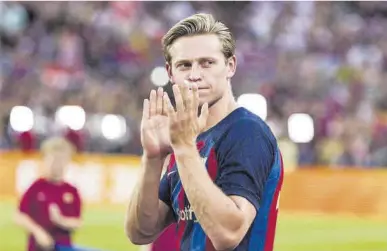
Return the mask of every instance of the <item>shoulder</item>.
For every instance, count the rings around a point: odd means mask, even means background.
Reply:
[[[42,190],[44,190],[45,186],[45,180],[43,178],[39,178],[30,184],[25,191],[24,190],[23,196],[27,196],[27,197],[35,194]]]
[[[262,140],[262,139],[275,145],[276,144],[276,140],[271,130],[265,121],[264,122],[261,118],[245,109],[243,109],[240,113],[239,117],[232,123],[230,125],[223,136],[223,140],[230,140],[235,141],[249,139],[258,139]]]
[[[78,193],[78,191],[77,187],[72,184],[68,182],[64,182],[63,187],[63,189],[74,194]]]
[[[37,179],[30,185],[29,190],[39,189],[40,188],[46,185],[47,182],[46,181],[44,178],[39,178]]]

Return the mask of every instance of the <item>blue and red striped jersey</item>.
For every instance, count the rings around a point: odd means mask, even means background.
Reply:
[[[278,211],[278,199],[283,180],[283,166],[281,154],[274,136],[264,121],[244,108],[238,108],[231,113],[216,125],[198,136],[197,141],[198,150],[206,166],[209,175],[217,186],[227,195],[236,195],[246,198],[256,209],[257,213],[255,219],[245,236],[234,251],[272,251],[273,247]],[[162,178],[159,191],[159,198],[172,208],[177,225],[176,233],[178,238],[176,250],[187,251],[206,251],[215,250],[210,240],[206,235],[191,208],[180,179],[173,153],[167,171]]]

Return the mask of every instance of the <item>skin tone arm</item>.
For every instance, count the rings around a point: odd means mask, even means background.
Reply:
[[[60,212],[60,210],[56,204],[51,204],[49,208],[50,218],[53,223],[62,228],[71,231],[76,229],[80,227],[82,223],[82,221],[80,218],[76,217],[69,217],[63,216]]]
[[[159,200],[158,195],[160,182],[161,170],[160,165],[162,165],[161,160],[150,160],[145,157],[142,160],[143,164],[138,183],[132,195],[127,211],[125,224],[126,234],[134,244],[139,245],[149,244],[149,243],[153,242],[160,232],[168,225],[172,222],[172,217],[169,217],[170,211],[169,207],[163,202]]]
[[[253,205],[244,198],[237,196],[226,196],[213,182],[209,176],[198,152],[195,142],[197,136],[205,126],[208,115],[208,104],[202,106],[201,114],[198,118],[198,94],[197,87],[194,83],[191,90],[188,89],[188,84],[179,87],[175,84],[173,91],[175,96],[177,111],[175,111],[170,102],[167,95],[164,95],[165,104],[170,122],[170,127],[171,141],[177,164],[179,173],[185,192],[199,222],[206,234],[210,239],[212,243],[217,250],[227,250],[235,248],[244,237],[256,215],[256,211]]]
[[[142,158],[142,165],[139,176],[138,182],[132,195],[126,213],[125,228],[126,234],[132,243],[139,245],[149,244],[155,239],[162,230],[172,222],[173,216],[168,205],[159,199],[158,195],[162,170],[165,168],[169,161],[168,155],[171,150],[168,134],[168,118],[163,113],[163,91],[160,87],[157,91],[151,91],[149,100],[144,100],[143,115],[141,123],[141,140],[144,151]]]
[[[27,214],[17,211],[14,218],[16,224],[23,228],[25,230],[33,235],[39,245],[44,248],[48,248],[52,247],[54,242],[53,241],[52,237],[39,225],[30,217]]]

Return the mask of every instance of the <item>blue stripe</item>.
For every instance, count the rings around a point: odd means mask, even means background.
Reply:
[[[179,208],[178,199],[179,192],[180,192],[182,187],[180,179],[179,180],[176,185],[172,193],[172,197],[173,201],[172,200],[173,206],[173,208],[178,211],[175,211],[175,213],[177,214],[177,218],[179,221],[179,216],[178,212]]]
[[[190,251],[201,251],[205,250],[205,246],[206,236],[203,229],[202,228],[198,222],[192,224],[194,225],[193,227],[191,240]]]
[[[256,217],[254,221],[250,236],[249,251],[263,251],[265,246],[265,242],[268,228],[268,224],[270,209],[273,202],[273,198],[275,194],[276,189],[279,184],[280,177],[281,173],[281,158],[278,148],[276,154],[275,163],[273,163],[273,167],[269,176],[269,178],[264,190],[265,192],[262,199],[262,203],[259,209],[258,215]]]

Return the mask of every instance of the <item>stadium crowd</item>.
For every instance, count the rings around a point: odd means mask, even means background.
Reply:
[[[284,151],[296,152],[298,165],[371,166],[387,166],[387,5],[383,2],[202,2],[0,2],[1,65],[0,84],[0,149],[8,149],[18,147],[16,134],[9,125],[12,106],[21,105],[29,107],[45,121],[35,127],[34,132],[37,136],[36,148],[41,140],[54,134],[63,133],[63,129],[55,128],[54,118],[56,110],[62,105],[77,105],[84,109],[88,118],[94,114],[119,114],[125,118],[128,128],[125,140],[112,142],[97,135],[87,126],[82,131],[82,151],[140,154],[139,125],[143,100],[154,86],[149,75],[155,67],[165,65],[160,42],[163,35],[173,23],[195,12],[211,12],[229,26],[235,34],[237,43],[238,71],[232,82],[235,96],[245,93],[260,93],[268,100],[267,119],[277,137],[284,143]],[[288,118],[292,113],[307,113],[314,119],[314,139],[306,143],[294,143],[289,139],[287,130]]]

